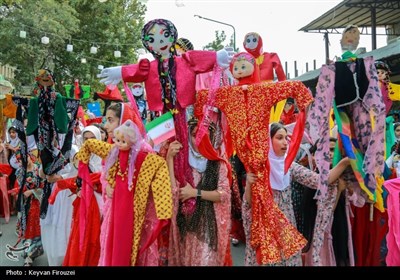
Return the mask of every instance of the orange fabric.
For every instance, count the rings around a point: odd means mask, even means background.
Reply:
[[[12,101],[12,95],[10,94],[6,94],[6,103],[4,107],[3,108],[3,115],[9,118],[16,118],[17,105]]]

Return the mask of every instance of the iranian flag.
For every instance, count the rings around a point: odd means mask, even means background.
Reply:
[[[171,113],[172,112],[167,112],[154,120],[146,124],[145,127],[148,135],[153,141],[155,146],[162,142],[176,135],[175,130],[173,117]]]

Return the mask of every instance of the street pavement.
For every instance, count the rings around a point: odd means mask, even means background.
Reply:
[[[16,222],[17,220],[16,216],[12,216],[8,224],[6,223],[4,218],[0,218],[0,231],[2,232],[2,236],[0,238],[0,266],[10,266],[19,267],[23,266],[24,260],[19,252],[13,252],[13,257],[8,252],[7,245],[14,246],[17,240],[17,236],[15,231],[16,227]],[[231,252],[234,266],[243,266],[244,260],[244,249],[245,247],[243,243],[239,243],[239,244],[235,246],[231,246]],[[46,251],[43,255],[34,260],[33,266],[48,266]],[[17,246],[20,247],[24,245],[21,243]]]

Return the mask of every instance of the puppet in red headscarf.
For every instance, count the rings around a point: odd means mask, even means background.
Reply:
[[[257,64],[254,57],[247,53],[240,53],[235,55],[230,65],[232,74],[240,83],[236,86],[225,86],[216,90],[214,105],[226,115],[231,132],[233,144],[240,159],[243,163],[247,172],[257,174],[258,178],[252,187],[252,210],[251,245],[257,250],[257,261],[262,264],[276,263],[298,252],[305,244],[305,240],[287,219],[274,202],[269,183],[269,165],[268,161],[269,139],[269,127],[268,127],[271,109],[275,103],[291,96],[296,99],[298,107],[302,112],[299,116],[289,149],[289,153],[285,162],[285,174],[293,160],[301,141],[301,135],[304,129],[305,119],[305,109],[312,100],[312,96],[306,87],[299,81],[285,81],[274,83],[260,83]],[[208,93],[206,89],[198,92],[195,107],[195,113],[203,109]],[[203,153],[202,146],[199,151]]]
[[[269,53],[263,51],[263,42],[261,36],[255,32],[251,32],[246,34],[243,42],[243,46],[245,50],[249,53],[256,59],[256,63],[259,67],[260,79],[262,81],[273,81],[276,74],[278,81],[282,81],[286,80],[286,76],[283,69],[280,59],[277,53]],[[278,122],[281,114],[283,110],[285,103],[284,99],[273,107],[271,111],[271,115],[270,122]]]

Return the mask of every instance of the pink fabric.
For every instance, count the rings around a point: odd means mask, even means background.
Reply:
[[[8,223],[10,218],[9,198],[8,196],[7,185],[7,178],[6,176],[2,176],[1,178],[0,176],[0,191],[2,194],[3,198],[3,206],[6,223]]]
[[[388,221],[389,225],[389,229],[386,237],[388,252],[386,258],[386,262],[387,266],[400,266],[400,212],[399,207],[400,203],[399,199],[400,191],[400,179],[398,178],[384,182],[385,187],[389,193],[387,200]]]
[[[182,108],[185,108],[195,102],[195,96],[196,74],[208,72],[213,70],[213,67],[216,62],[216,52],[212,51],[191,51],[186,53],[185,53],[180,57],[175,57],[177,94],[177,99]],[[145,84],[147,99],[150,111],[163,111],[163,103],[161,97],[161,86],[158,73],[158,60],[151,61],[149,69],[145,64],[141,65],[142,59],[138,64],[134,64],[122,66],[122,77],[124,82],[144,82]]]
[[[207,243],[198,239],[195,234],[188,232],[182,242],[176,222],[176,216],[178,205],[178,190],[175,186],[173,193],[174,197],[174,215],[171,222],[171,230],[170,232],[168,261],[170,266],[222,266],[224,265],[227,252],[227,248],[230,241],[231,215],[231,191],[229,181],[227,177],[228,171],[227,165],[223,162],[221,162],[218,185],[217,191],[221,194],[221,201],[217,203],[214,203],[214,209],[217,220],[217,241],[218,239],[217,251],[212,250]],[[194,170],[193,169],[193,174],[196,185],[201,180],[201,174]]]
[[[208,73],[203,73],[196,76],[196,83],[195,90],[198,91],[202,90],[203,89],[208,89],[210,86],[212,76],[212,72],[206,72]]]
[[[139,249],[135,266],[158,266],[159,262],[158,241],[157,237],[161,230],[161,227],[166,225],[167,221],[158,219],[154,203],[152,192],[150,192],[146,207],[146,213],[142,228],[142,231],[140,240]]]

